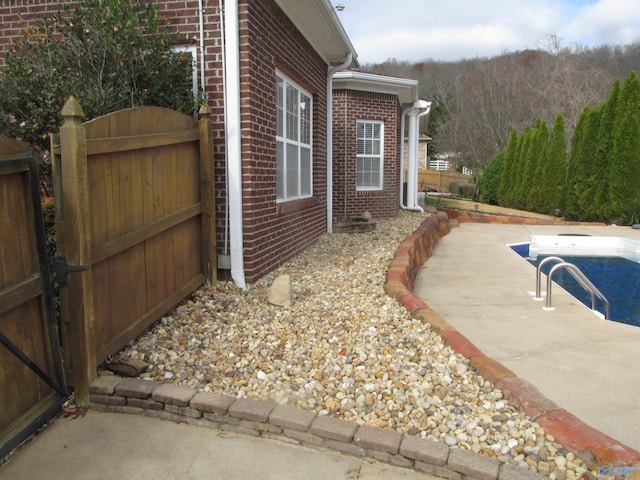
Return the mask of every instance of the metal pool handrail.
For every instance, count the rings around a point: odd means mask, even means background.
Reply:
[[[544,299],[541,295],[541,276],[542,266],[551,261],[565,262],[565,260],[558,256],[550,256],[541,260],[536,269],[536,288],[534,300],[540,301]]]
[[[590,293],[592,306],[592,310],[596,310],[595,305],[595,299],[596,295],[604,304],[605,308],[605,319],[610,319],[610,305],[607,299],[583,273],[577,266],[565,261],[559,257],[548,257],[541,262],[537,269],[537,289],[536,296],[539,297],[539,287],[540,281],[539,272],[540,268],[545,260],[550,261],[557,261],[561,262],[552,267],[547,277],[546,300],[546,304],[545,309],[553,309],[551,302],[552,278],[555,271],[565,268],[581,286]]]

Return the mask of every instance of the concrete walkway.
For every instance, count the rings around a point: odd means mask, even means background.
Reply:
[[[640,395],[640,328],[602,320],[556,285],[553,290],[553,311],[543,311],[544,302],[535,302],[529,292],[535,291],[535,269],[509,248],[507,244],[529,242],[531,233],[553,235],[562,233],[585,234],[596,236],[618,236],[640,240],[640,231],[625,227],[559,226],[463,223],[441,239],[433,254],[423,265],[416,278],[414,293],[483,352],[538,388],[542,394],[593,427],[636,450],[640,450],[640,416],[638,410]],[[543,290],[547,280],[543,277]]]
[[[43,479],[52,480],[122,480],[127,479],[152,480],[213,480],[217,479],[232,480],[297,480],[303,478],[309,480],[436,480],[437,477],[403,468],[329,451],[315,450],[270,439],[258,438],[137,415],[101,412],[89,410],[85,416],[76,418],[59,418],[18,451],[7,464],[0,467],[0,479],[23,480]]]

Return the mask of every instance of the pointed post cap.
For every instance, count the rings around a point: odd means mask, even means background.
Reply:
[[[75,97],[71,96],[67,101],[64,106],[61,112],[65,122],[75,119],[76,122],[85,117],[81,106]]]
[[[200,105],[199,110],[198,112],[200,116],[207,116],[211,115],[212,112],[210,106],[206,103],[204,103]]]

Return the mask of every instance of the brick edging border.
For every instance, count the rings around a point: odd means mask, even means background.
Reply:
[[[501,463],[497,460],[463,449],[451,447],[436,440],[403,434],[395,430],[366,424],[360,425],[348,420],[317,414],[311,411],[277,403],[215,394],[210,392],[198,392],[190,387],[148,380],[105,375],[94,380],[90,387],[92,410],[142,415],[245,435],[267,438],[304,446],[334,451],[358,457],[372,458],[378,461],[454,480],[473,478],[480,480],[541,480],[545,477],[512,463]]]
[[[585,223],[477,213],[447,210],[437,212],[428,218],[409,236],[399,245],[386,277],[385,292],[405,307],[413,317],[429,324],[453,350],[468,358],[472,367],[482,376],[502,391],[505,397],[535,421],[548,433],[554,436],[556,441],[577,454],[589,468],[600,465],[640,465],[640,453],[592,427],[544,396],[536,387],[493,359],[485,355],[472,342],[459,332],[421,299],[413,295],[415,277],[424,262],[431,256],[438,241],[461,222],[501,223],[508,224],[580,225]]]

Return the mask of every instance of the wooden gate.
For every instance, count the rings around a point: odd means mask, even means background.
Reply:
[[[97,366],[147,329],[154,322],[205,282],[214,283],[216,271],[212,143],[208,107],[202,108],[199,122],[189,115],[157,107],[143,107],[116,112],[82,124],[82,108],[72,97],[62,110],[64,121],[59,138],[59,155],[54,163],[57,239],[57,264],[56,275],[61,286],[61,307],[64,344],[70,346],[71,378],[78,406],[87,406],[89,401],[88,385],[95,378]]]
[[[0,459],[58,411],[67,398],[62,368],[56,322],[53,309],[53,295],[49,272],[41,207],[37,167],[29,145],[23,142],[0,138]]]

